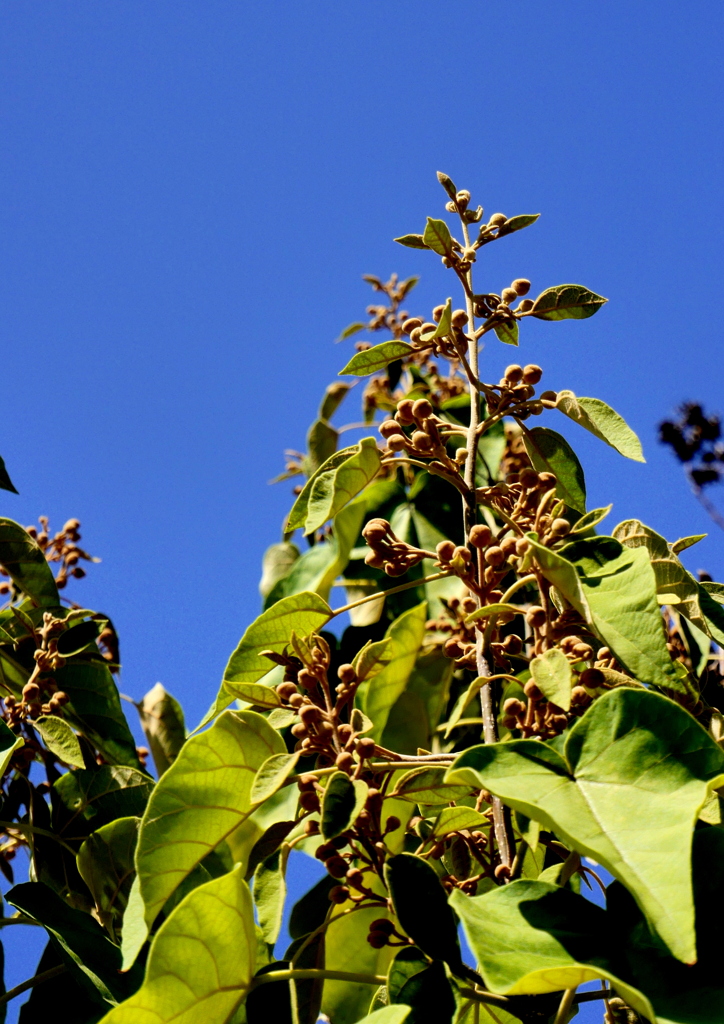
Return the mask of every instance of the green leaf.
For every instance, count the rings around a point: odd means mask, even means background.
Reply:
[[[724,889],[724,832],[718,828],[706,828],[695,832],[693,847],[693,868],[699,960],[695,966],[684,965],[670,956],[666,947],[651,934],[639,910],[624,887],[614,881],[607,889],[607,902],[612,932],[616,937],[620,963],[628,978],[641,985],[652,1002],[658,1024],[719,1024],[724,990],[720,965],[724,956],[724,944],[721,925],[721,900]]]
[[[508,345],[519,346],[519,326],[517,320],[513,319],[494,325],[494,330],[496,335],[500,341]]]
[[[315,593],[304,592],[284,598],[269,608],[248,627],[230,658],[225,669],[221,687],[214,704],[198,728],[202,727],[236,698],[256,703],[266,695],[259,691],[250,691],[245,684],[254,684],[271,670],[271,662],[260,654],[267,649],[281,654],[288,644],[293,629],[298,635],[305,636],[315,632],[328,621],[332,613],[327,603]],[[278,700],[269,694],[263,706],[279,706]]]
[[[330,918],[332,922],[326,933],[325,969],[330,970],[385,975],[394,950],[388,947],[377,950],[371,948],[367,941],[370,925],[374,920],[391,917],[379,905],[350,914],[345,914],[343,906],[332,910]],[[336,1024],[354,1024],[364,1017],[370,1006],[372,991],[368,984],[336,981],[325,980],[321,1010]],[[385,893],[381,883],[371,878],[368,884],[380,894]]]
[[[385,727],[391,709],[405,688],[414,665],[424,636],[427,604],[423,602],[405,612],[391,624],[386,633],[386,638],[390,640],[389,663],[357,691],[356,703],[374,724],[372,738],[379,742]]]
[[[103,1017],[102,1024],[139,1024],[146,1021],[161,1024],[202,1021],[206,1024],[224,1024],[231,1020],[245,997],[255,970],[257,944],[251,897],[239,865],[233,871],[198,887],[185,898],[161,926],[152,943],[143,986],[130,998]]]
[[[708,536],[708,534],[704,534],[700,535],[693,535],[681,538],[671,544],[671,550],[673,554],[677,554],[700,542]]]
[[[427,217],[427,223],[423,237],[423,241],[427,247],[442,256],[449,256],[453,251],[453,241],[448,226],[445,221]]]
[[[454,996],[442,962],[436,961],[431,964],[416,947],[408,947],[400,950],[390,968],[387,985],[388,997],[392,1004],[404,1004],[410,1007],[411,1012],[407,1018],[407,1024],[451,1024],[456,1005]]]
[[[261,715],[251,712],[232,712],[226,711],[208,731],[189,739],[174,763],[159,781],[153,793],[143,818],[136,856],[136,863],[148,927],[152,925],[163,906],[177,887],[204,857],[246,820],[256,805],[252,803],[251,792],[257,771],[272,754],[285,753],[285,746],[280,736]]]
[[[122,709],[117,687],[108,666],[99,659],[85,661],[77,656],[55,670],[55,680],[59,689],[67,693],[71,701],[63,709],[64,718],[95,745],[108,763],[140,768],[135,742]]]
[[[304,461],[304,468],[306,473],[311,476],[335,453],[338,440],[338,431],[323,419],[317,419],[311,426],[307,435],[307,455]]]
[[[280,850],[277,851],[258,865],[254,875],[253,895],[257,913],[257,919],[266,943],[272,946],[276,943],[281,929],[286,892],[285,873],[285,863]]]
[[[356,672],[359,683],[368,681],[378,674],[382,669],[388,665],[393,655],[393,641],[388,637],[374,643],[370,642],[360,649],[353,660],[352,665]]]
[[[437,338],[444,338],[450,333],[452,324],[452,299],[448,298],[444,306],[439,323],[433,332],[429,334],[424,333],[421,340],[426,343]]]
[[[0,488],[4,489],[16,494],[19,493],[12,482],[7,471],[4,460],[0,457]]]
[[[107,624],[105,620],[92,619],[80,623],[69,628],[58,637],[57,644],[58,653],[65,658],[74,656],[82,651],[91,644],[95,645],[95,641]]]
[[[262,562],[262,575],[259,585],[260,594],[264,600],[279,582],[289,575],[295,563],[300,557],[300,552],[296,545],[289,542],[282,542],[271,546],[265,551]]]
[[[350,779],[348,775],[340,771],[331,776],[324,790],[321,809],[321,831],[325,840],[333,839],[349,828],[364,807],[368,796],[368,785],[363,781]]]
[[[53,575],[41,548],[22,526],[7,518],[0,518],[0,562],[17,586],[37,607],[54,608],[60,605],[60,599]]]
[[[344,329],[336,340],[339,341],[345,340],[366,329],[367,325],[365,322],[354,322]]]
[[[15,734],[7,725],[4,720],[0,719],[0,777],[3,776],[15,751],[24,746],[25,742],[24,738]]]
[[[582,286],[574,284],[566,284],[553,287],[545,290],[535,301],[530,314],[541,319],[555,321],[567,319],[581,319],[589,317],[596,313],[608,300]]]
[[[145,910],[140,890],[140,882],[137,874],[135,874],[128,896],[127,904],[122,917],[122,938],[121,947],[123,972],[129,970],[135,962],[148,937],[148,928],[145,921]]]
[[[553,472],[556,477],[556,495],[571,508],[583,514],[586,510],[586,488],[583,470],[577,456],[564,437],[549,428],[536,427],[531,430],[525,430],[523,438],[526,449],[534,468],[539,472]]]
[[[638,438],[622,417],[603,401],[594,398],[578,397],[569,389],[558,392],[556,408],[627,458],[642,463],[646,461]]]
[[[521,606],[515,605],[508,603],[497,603],[484,606],[479,608],[465,616],[465,623],[469,625],[476,621],[504,614],[525,614],[525,609]]]
[[[411,1007],[400,1004],[383,1007],[369,1014],[360,1020],[357,1024],[404,1024],[408,1019]]]
[[[309,495],[304,535],[313,533],[330,519],[334,518],[338,512],[363,490],[378,473],[381,463],[381,456],[375,438],[363,438],[358,444],[356,451],[335,469],[324,472],[316,478]]]
[[[339,376],[348,375],[363,377],[379,371],[391,363],[410,355],[414,351],[410,345],[401,341],[387,341],[366,350],[357,353],[339,374]]]
[[[700,629],[706,632],[706,623],[701,613],[699,598],[699,584],[684,567],[665,539],[655,531],[636,520],[626,520],[618,525],[613,532],[613,536],[625,546],[632,549],[643,547],[648,553],[655,576],[657,594],[667,602],[676,606],[676,610],[683,614]]]
[[[593,572],[584,564],[587,552],[595,550],[594,542],[599,545],[608,539],[600,537],[575,542],[566,546],[562,552],[586,573],[580,580],[590,613],[590,619],[599,635],[633,676],[641,682],[676,690],[681,689],[676,670],[666,646],[666,637],[657,598],[654,572],[646,548],[624,549],[624,553],[599,573]]]
[[[85,768],[85,763],[78,739],[68,723],[56,716],[42,716],[33,722],[34,727],[40,735],[47,748],[66,764],[81,768]]]
[[[451,905],[462,921],[465,933],[487,985],[492,991],[512,996],[542,994],[571,988],[598,979],[610,981],[621,996],[648,1019],[656,1020],[650,1004],[640,992],[624,983],[612,971],[612,951],[608,945],[607,915],[605,911],[573,892],[544,882],[521,880],[471,899],[455,889],[450,898]]]
[[[250,797],[253,804],[260,804],[280,788],[294,769],[299,758],[299,753],[284,753],[273,754],[264,761],[257,771],[252,785]]]
[[[543,694],[549,701],[565,711],[569,711],[570,707],[572,683],[572,672],[570,663],[564,653],[558,648],[551,648],[530,661],[530,670],[532,678]]]
[[[454,183],[450,177],[443,172],[437,171],[437,177],[439,182],[445,190],[451,200],[456,202],[457,191],[458,191]]]
[[[530,548],[545,577],[586,620],[590,622],[590,613],[579,576],[574,565],[560,554],[539,544],[537,534],[530,532],[525,535],[530,544]]]
[[[497,236],[499,238],[532,225],[539,218],[540,214],[532,215],[517,215],[506,220],[499,228]]]
[[[471,808],[463,806],[458,807],[447,807],[442,810],[435,820],[430,837],[438,839],[463,829],[479,829],[489,825],[488,818]]]
[[[7,895],[7,901],[25,914],[44,926],[62,959],[101,1007],[111,1005],[128,994],[128,986],[125,979],[119,975],[120,951],[110,940],[100,925],[88,914],[73,908],[49,887],[40,882],[29,882],[15,886]]]
[[[138,817],[124,817],[96,830],[82,845],[77,856],[77,865],[80,874],[92,895],[100,921],[108,931],[112,941],[118,943],[121,932],[121,925],[135,874],[134,855],[140,822]]]
[[[574,525],[571,530],[571,535],[581,535],[594,528],[600,524],[607,516],[613,507],[611,503],[609,506],[592,510],[581,517]]]
[[[325,391],[319,410],[319,419],[329,420],[337,410],[347,394],[354,385],[344,382],[335,381],[328,385]]]
[[[414,768],[401,777],[392,796],[416,804],[445,804],[462,799],[470,794],[472,788],[467,785],[451,785],[445,782],[445,768],[425,768]]]
[[[358,450],[357,444],[333,453],[323,465],[310,476],[296,500],[287,520],[285,529],[287,534],[304,525],[307,516],[309,500],[315,482],[324,472],[330,472],[340,466]]]
[[[455,974],[462,968],[462,962],[455,920],[448,904],[445,892],[435,871],[425,860],[412,854],[402,853],[388,859],[385,864],[384,873],[396,915],[404,931],[422,951],[432,958],[446,962]]]
[[[186,739],[186,732],[183,711],[179,702],[158,682],[143,698],[137,707],[145,736],[149,745],[159,779],[176,759]]]
[[[143,813],[154,784],[148,776],[132,768],[102,765],[92,769],[80,769],[66,773],[56,780],[52,788],[53,826],[64,839],[86,838],[91,832],[121,817],[140,817]]]
[[[488,789],[511,807],[536,820],[577,851],[598,861],[629,888],[649,921],[677,958],[689,963],[696,960],[691,869],[691,841],[693,826],[710,791],[724,783],[724,754],[692,717],[669,699],[646,690],[621,688],[601,696],[567,734],[562,755],[538,741],[520,740],[472,748],[456,759],[446,777],[450,782],[467,783]]]
[[[408,234],[394,239],[392,240],[406,247],[418,249],[425,249],[429,248],[421,234]]]

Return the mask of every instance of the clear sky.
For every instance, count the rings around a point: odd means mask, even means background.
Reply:
[[[724,578],[724,538],[697,506],[671,456],[656,444],[656,423],[687,398],[721,412],[722,331],[716,305],[721,283],[723,5],[715,0],[546,1],[334,0],[105,0],[6,0],[0,11],[0,261],[4,415],[0,449],[21,495],[0,492],[0,512],[26,524],[45,512],[57,528],[70,516],[81,518],[86,546],[103,560],[68,595],[111,614],[121,635],[124,691],[137,699],[159,679],[182,700],[194,725],[210,702],[229,654],[258,608],[259,562],[290,504],[289,485],[266,486],[283,465],[282,450],[301,447],[323,389],[353,351],[332,341],[369,301],[360,274],[421,273],[415,308],[427,312],[452,290],[438,259],[393,245],[392,236],[421,230],[426,214],[440,215],[444,198],[434,174],[442,168],[490,212],[542,213],[536,226],[485,250],[477,269],[481,290],[498,290],[516,276],[530,277],[534,290],[575,280],[610,298],[592,321],[529,325],[518,358],[543,365],[545,386],[603,398],[621,412],[642,438],[648,463],[633,464],[573,427],[547,420],[574,443],[586,470],[591,507],[614,501],[614,520],[637,516],[670,538],[709,531],[711,537],[686,555],[687,564]],[[493,341],[483,355],[493,380],[511,359],[511,350]],[[356,419],[355,397],[344,415]]]

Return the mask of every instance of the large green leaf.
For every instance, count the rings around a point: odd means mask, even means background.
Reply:
[[[472,748],[459,756],[447,774],[448,781],[473,783],[490,790],[511,807],[536,820],[581,853],[596,859],[629,888],[646,916],[676,957],[688,963],[696,960],[690,857],[693,827],[710,790],[724,784],[724,754],[695,720],[669,699],[649,691],[620,688],[600,697],[566,735],[563,755],[538,741],[520,740]]]
[[[102,1024],[192,1024],[228,1024],[245,997],[255,970],[257,942],[251,897],[238,865],[233,871],[198,887],[185,898],[161,926],[151,946],[143,985],[132,997],[109,1012],[103,1019]]]
[[[434,869],[423,858],[407,853],[402,853],[387,860],[384,871],[396,915],[403,929],[410,939],[431,958],[447,962],[453,972],[458,973],[462,966],[462,962],[455,919],[448,905],[445,891]]]
[[[133,988],[128,984],[138,980],[122,976],[119,972],[121,964],[120,950],[110,940],[103,929],[91,915],[73,908],[49,887],[40,882],[31,882],[18,885],[8,893],[7,900],[19,910],[44,926],[62,959],[99,1005],[107,1007],[126,997]]]
[[[559,553],[539,544],[536,533],[530,532],[525,535],[531,550],[545,577],[580,614],[589,622],[591,617],[587,602],[576,567]]]
[[[346,914],[344,906],[332,910],[331,923],[326,933],[326,950],[325,967],[329,970],[381,975],[385,975],[395,950],[387,946],[378,950],[371,947],[367,941],[371,922],[391,916],[377,905]],[[366,1015],[374,989],[368,984],[345,981],[327,980],[324,985],[322,1004],[322,1011],[336,1024],[356,1024]],[[368,884],[382,894],[385,889],[372,878]]]
[[[78,871],[93,896],[100,921],[107,929],[113,942],[118,942],[121,931],[121,924],[135,873],[134,854],[139,831],[140,817],[125,817],[116,820],[96,830],[82,845],[77,856]]]
[[[566,546],[562,553],[583,572],[580,579],[592,622],[597,632],[619,660],[638,681],[674,690],[682,688],[666,645],[666,637],[657,598],[654,572],[646,548],[620,549],[620,554],[596,568],[592,564],[593,556],[607,551],[606,544],[611,545],[611,554],[615,554],[616,541],[610,538],[597,537],[586,540],[578,540]]]
[[[208,731],[188,740],[174,763],[158,782],[144,815],[136,853],[136,863],[148,927],[152,925],[163,906],[177,887],[205,856],[236,829],[253,811],[251,792],[257,771],[271,755],[286,753],[283,740],[261,715],[251,712],[225,712]]]
[[[640,441],[622,417],[603,401],[594,398],[578,397],[570,390],[563,390],[558,393],[556,408],[627,458],[640,462],[645,462]]]
[[[530,670],[532,678],[543,694],[549,701],[566,711],[570,710],[572,682],[572,672],[570,663],[563,652],[558,648],[551,648],[539,656],[533,658],[530,663]]]
[[[582,319],[594,315],[608,300],[581,285],[571,284],[564,284],[547,289],[537,297],[530,314],[543,320],[557,321],[571,318],[576,319]]]
[[[285,859],[281,851],[277,850],[257,866],[254,875],[253,894],[257,920],[267,944],[273,947],[277,940],[281,929],[286,892],[285,871]]]
[[[20,590],[38,607],[55,608],[60,605],[60,599],[53,575],[41,548],[22,526],[7,518],[0,518],[0,563]]]
[[[332,614],[328,604],[316,594],[305,591],[282,599],[264,612],[248,627],[230,658],[225,669],[221,687],[214,703],[197,729],[204,725],[236,699],[249,700],[248,691],[236,684],[254,684],[271,670],[271,662],[260,653],[268,649],[281,654],[289,642],[292,631],[303,637],[316,631],[328,621]]]
[[[626,520],[614,528],[613,536],[628,548],[644,547],[647,551],[654,571],[657,593],[661,602],[672,604],[684,615],[700,629],[706,632],[708,627],[701,613],[699,599],[699,584],[684,567],[666,540],[658,533],[637,520]]]
[[[386,341],[371,348],[357,353],[338,375],[366,376],[381,370],[390,363],[410,355],[414,351],[410,345],[401,341]]]
[[[77,838],[85,839],[92,831],[120,818],[142,816],[153,787],[153,781],[146,775],[136,770],[124,767],[101,765],[94,769],[83,769],[65,773],[54,783],[52,791],[53,826],[66,841]]]
[[[582,467],[575,453],[566,440],[558,433],[547,428],[537,427],[524,433],[523,438],[527,452],[535,469],[539,472],[553,472],[556,477],[556,495],[571,508],[583,514],[586,510],[586,493],[585,480]]]
[[[334,518],[338,512],[363,490],[378,473],[381,463],[381,456],[375,438],[369,437],[359,441],[356,451],[336,468],[323,472],[314,480],[309,497],[304,531],[305,535],[312,534],[329,520]]]
[[[724,1003],[724,980],[721,969],[724,952],[724,924],[722,920],[721,907],[724,894],[724,832],[719,828],[708,828],[695,832],[693,847],[693,870],[699,960],[695,966],[684,965],[670,956],[667,949],[650,931],[640,911],[624,887],[615,881],[607,889],[608,909],[623,975],[646,992],[653,1005],[658,1024],[721,1024],[721,1008]]]
[[[68,694],[70,701],[64,709],[64,717],[80,732],[85,734],[93,745],[98,748],[106,761],[112,764],[140,767],[135,742],[122,709],[117,687],[106,664],[99,659],[86,660],[76,657],[69,660],[55,671],[55,679],[59,688]]]
[[[142,727],[150,748],[158,776],[162,775],[175,760],[186,739],[186,732],[183,711],[180,703],[158,682],[144,697],[137,707]]]
[[[357,1023],[360,1024],[404,1024],[408,1019],[411,1007],[399,1004],[379,1008],[366,1016]]]
[[[405,688],[417,657],[424,636],[427,604],[423,602],[405,612],[391,624],[385,635],[390,641],[388,662],[384,668],[359,689],[357,703],[374,725],[370,734],[378,743],[382,735],[391,709]]]
[[[448,784],[445,780],[445,769],[420,767],[403,774],[400,778],[392,795],[402,800],[408,801],[414,804],[447,804],[453,801],[461,800],[469,794],[477,786]]]
[[[621,981],[614,972],[606,911],[573,892],[541,881],[520,880],[473,898],[464,896],[458,889],[450,895],[450,903],[462,921],[464,930],[487,986],[493,991],[510,996],[542,994],[572,988],[597,979],[609,981],[630,1005],[651,1020],[655,1020],[650,1003],[642,993]]]
[[[428,217],[423,239],[426,246],[442,256],[450,255],[453,251],[452,238],[448,227],[445,221],[438,219]]]
[[[406,1020],[408,1024],[451,1024],[455,1012],[456,1004],[452,989],[446,974],[444,964],[440,961],[429,962],[416,947],[404,947],[397,955],[390,969],[387,985],[388,998],[392,1004],[410,1006],[410,1013]]]

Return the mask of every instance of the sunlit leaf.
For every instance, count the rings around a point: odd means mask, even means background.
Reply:
[[[85,763],[78,739],[69,724],[58,716],[40,716],[34,721],[33,725],[42,738],[47,748],[66,764],[81,768],[85,767]]]
[[[390,639],[389,662],[383,669],[359,689],[357,703],[374,725],[371,735],[378,743],[385,728],[390,710],[405,688],[423,639],[426,619],[426,602],[404,613],[389,626],[385,637]]]
[[[447,256],[453,252],[453,244],[451,235],[448,227],[445,221],[438,219],[428,217],[423,239],[426,246],[442,256]]]
[[[550,472],[556,475],[556,495],[571,508],[581,513],[586,513],[586,490],[584,473],[576,454],[565,439],[558,433],[547,428],[537,427],[524,432],[523,438],[526,449],[534,468],[539,472]]]
[[[60,605],[60,599],[53,575],[43,552],[35,539],[31,537],[23,527],[8,518],[0,518],[0,563],[20,590],[31,599],[34,605],[41,607],[54,608]]]
[[[594,398],[578,397],[570,390],[558,391],[556,408],[627,458],[640,462],[645,462],[640,441],[622,417],[603,401]]]
[[[309,495],[305,527],[305,535],[312,533],[329,520],[335,517],[339,511],[364,489],[369,482],[376,476],[381,464],[381,456],[375,438],[361,439],[354,453],[334,469],[322,473],[315,479]]]
[[[535,300],[531,313],[535,317],[546,320],[581,319],[589,317],[596,313],[608,300],[584,287],[576,284],[567,284],[548,288]]]
[[[379,371],[394,361],[404,358],[413,352],[412,346],[401,341],[387,341],[357,353],[338,375],[351,375],[363,377]]]
[[[150,748],[159,778],[175,760],[186,738],[185,722],[181,704],[158,683],[144,696],[138,708],[142,727]]]
[[[563,652],[559,648],[555,647],[546,651],[541,655],[533,658],[530,663],[530,670],[532,678],[547,700],[566,711],[570,709],[572,683],[572,672],[570,663]]]

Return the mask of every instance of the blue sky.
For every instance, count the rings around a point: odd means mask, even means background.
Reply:
[[[591,508],[613,501],[616,520],[637,516],[669,537],[710,531],[710,538],[687,554],[687,564],[724,578],[724,540],[693,500],[671,456],[656,444],[656,424],[684,399],[697,399],[722,412],[720,292],[722,205],[722,4],[713,2],[462,2],[226,0],[7,1],[0,12],[0,266],[5,415],[0,447],[21,496],[1,492],[0,511],[27,524],[44,512],[56,526],[77,515],[89,550],[103,559],[69,595],[111,614],[121,635],[124,691],[137,699],[159,679],[182,700],[194,725],[207,707],[229,653],[258,609],[259,562],[290,504],[289,486],[266,486],[283,465],[282,449],[301,447],[322,392],[352,352],[332,340],[369,302],[360,274],[421,273],[415,308],[426,312],[452,292],[438,259],[393,245],[392,236],[421,230],[426,214],[440,215],[443,196],[434,173],[442,168],[490,211],[542,213],[536,226],[485,251],[477,269],[480,290],[497,290],[518,275],[531,278],[534,292],[560,282],[579,281],[611,300],[590,322],[529,325],[519,357],[543,365],[546,386],[604,398],[626,417],[643,441],[648,464],[630,463],[573,427],[562,427],[586,468]],[[493,341],[482,356],[495,380],[512,353]],[[343,416],[357,418],[353,396]]]

